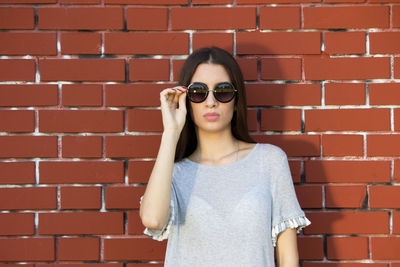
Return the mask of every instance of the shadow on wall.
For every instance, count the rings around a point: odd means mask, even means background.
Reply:
[[[320,150],[321,144],[321,134],[307,134],[305,125],[302,119],[302,106],[321,106],[321,83],[305,83],[302,77],[302,56],[276,56],[266,47],[259,44],[249,43],[242,43],[237,51],[237,57],[245,77],[248,108],[248,120],[250,134],[256,142],[275,144],[284,150],[288,156],[293,180],[299,202],[312,224],[304,229],[304,234],[298,235],[299,257],[303,266],[315,267],[319,261],[326,259],[327,248],[325,235],[334,234],[332,227],[335,221],[340,220],[341,214],[337,212],[326,212],[323,189],[327,182],[322,160],[312,160],[312,158],[320,158],[322,154]],[[330,198],[330,207],[336,207],[334,198]],[[335,255],[335,248],[331,245],[329,255]],[[246,55],[251,55],[247,60]],[[255,61],[256,67],[252,66]]]

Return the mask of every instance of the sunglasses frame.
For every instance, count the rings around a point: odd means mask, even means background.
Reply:
[[[228,82],[221,82],[215,85],[214,89],[209,89],[207,85],[205,83],[199,82],[194,82],[190,84],[189,84],[187,88],[188,88],[188,92],[187,96],[190,101],[194,103],[200,103],[204,102],[207,98],[210,91],[214,92],[213,93],[214,98],[219,102],[223,103],[227,103],[231,101],[235,98],[238,91],[233,85],[232,83]],[[231,98],[229,100],[225,101],[221,101],[216,95],[215,89],[221,84],[225,84],[225,83],[229,84],[232,86],[233,90],[233,94]],[[190,95],[189,90],[192,85],[194,85],[195,84],[200,84],[206,88],[207,90],[207,91],[204,98],[202,100],[198,101],[194,101],[188,96]]]

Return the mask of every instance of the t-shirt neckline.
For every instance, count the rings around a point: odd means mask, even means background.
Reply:
[[[212,165],[207,165],[195,162],[186,157],[184,160],[190,163],[201,167],[208,168],[217,168],[230,167],[240,163],[247,160],[249,158],[250,158],[259,145],[259,143],[256,143],[254,147],[252,149],[247,155],[240,159],[234,162],[223,165],[216,166]]]

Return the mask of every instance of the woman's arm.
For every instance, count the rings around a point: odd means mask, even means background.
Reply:
[[[277,253],[278,267],[299,267],[299,259],[297,245],[297,236],[296,229],[292,228],[288,228],[281,232],[278,236],[276,249]]]
[[[170,211],[171,188],[173,168],[176,146],[186,118],[186,108],[185,103],[186,89],[182,87],[180,88],[176,87],[163,90],[160,95],[162,116],[164,129],[158,154],[143,197],[140,207],[140,216],[143,224],[146,228],[161,230],[163,226],[167,223]]]

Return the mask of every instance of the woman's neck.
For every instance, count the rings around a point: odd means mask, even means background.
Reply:
[[[216,133],[209,132],[205,132],[197,131],[198,143],[197,147],[195,151],[192,155],[193,160],[200,162],[218,163],[222,160],[223,161],[231,159],[237,154],[239,150],[239,140],[235,139],[231,132],[229,128],[225,131]]]

